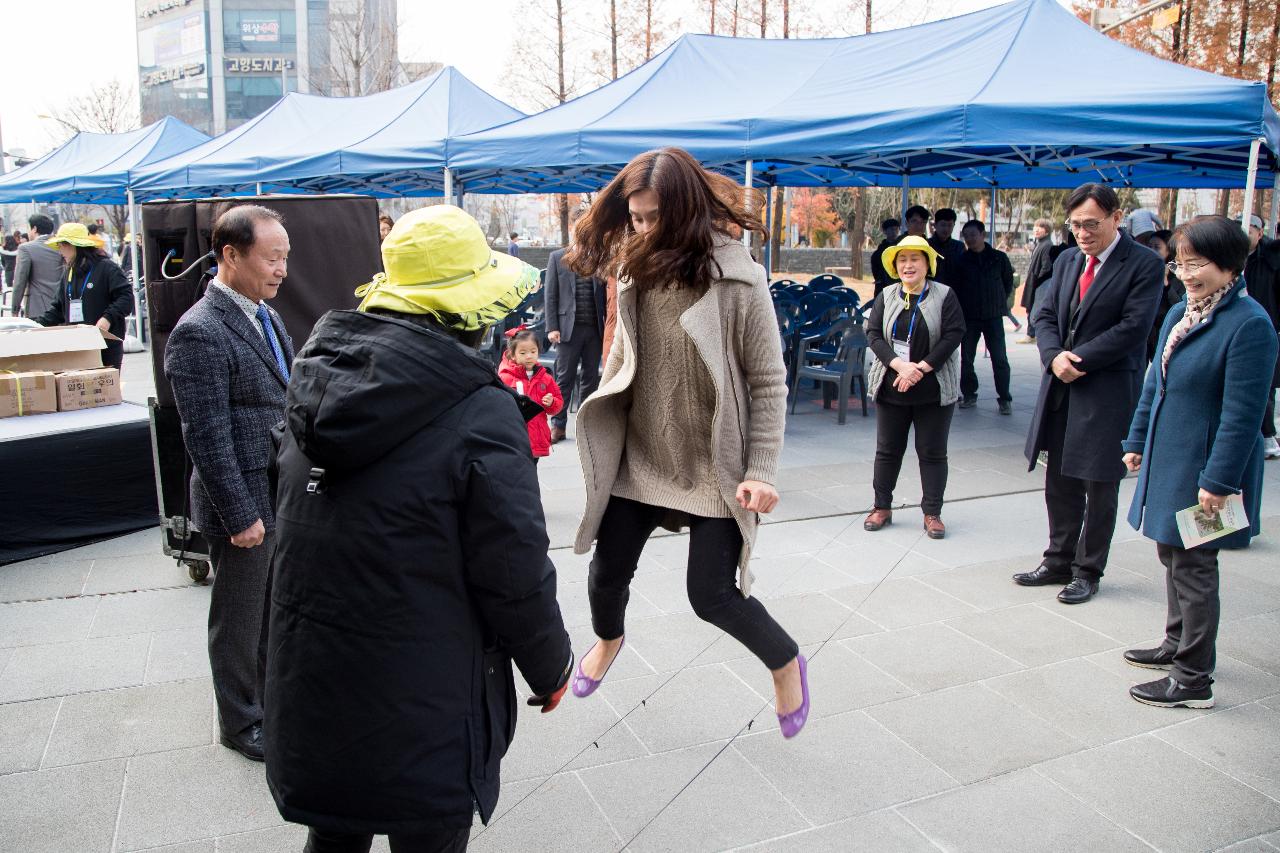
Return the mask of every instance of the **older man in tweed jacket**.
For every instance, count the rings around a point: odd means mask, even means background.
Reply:
[[[272,448],[270,429],[283,418],[286,387],[295,350],[279,317],[264,301],[275,296],[286,273],[289,239],[277,213],[259,206],[243,204],[228,211],[216,221],[212,237],[219,271],[203,298],[184,314],[167,341],[164,365],[178,406],[185,443],[193,462],[190,492],[192,524],[209,539],[215,575],[209,613],[209,652],[223,744],[255,760],[262,760],[259,642],[275,528],[267,475]]]

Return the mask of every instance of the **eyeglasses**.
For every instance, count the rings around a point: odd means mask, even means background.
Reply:
[[[1064,223],[1065,227],[1075,232],[1086,231],[1090,233],[1096,233],[1104,222],[1109,220],[1090,219],[1082,221],[1075,221],[1069,220]]]
[[[1180,270],[1184,273],[1193,275],[1210,264],[1205,262],[1186,264],[1181,264],[1177,262],[1168,262],[1165,267],[1176,276]]]

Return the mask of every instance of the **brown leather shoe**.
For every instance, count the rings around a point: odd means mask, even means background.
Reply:
[[[864,521],[864,530],[871,532],[877,531],[888,525],[892,524],[892,510],[884,508],[874,508]]]
[[[566,439],[567,435],[566,430],[559,427],[552,427],[550,434],[550,442],[553,444],[557,443]]]
[[[945,536],[945,526],[939,516],[933,515],[925,515],[923,523],[924,529],[930,539],[943,539]]]

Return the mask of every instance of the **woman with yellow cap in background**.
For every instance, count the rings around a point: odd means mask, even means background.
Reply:
[[[47,242],[48,247],[57,249],[63,257],[66,273],[48,310],[34,320],[42,326],[73,324],[91,324],[115,336],[118,340],[108,340],[102,354],[104,366],[120,369],[123,358],[123,338],[125,334],[125,318],[133,312],[133,294],[127,278],[119,266],[101,249],[84,224],[72,222],[63,224]]]
[[[402,216],[381,244],[385,272],[356,292],[364,298],[356,311],[331,311],[322,317],[294,361],[277,461],[276,550],[268,635],[264,733],[267,780],[283,817],[310,827],[307,851],[369,851],[372,834],[388,834],[392,851],[460,851],[466,849],[474,808],[486,824],[494,813],[500,787],[499,764],[516,730],[514,660],[544,713],[556,708],[574,667],[570,644],[556,601],[556,582],[528,435],[515,396],[474,348],[488,327],[502,320],[537,285],[537,269],[489,247],[476,221],[457,207],[439,204]]]
[[[935,273],[940,256],[923,237],[909,236],[883,251],[882,267],[897,281],[883,289],[876,297],[867,320],[867,338],[873,357],[868,372],[868,392],[877,402],[877,448],[873,471],[874,509],[864,521],[864,530],[877,531],[892,522],[892,502],[910,431],[913,427],[923,493],[921,505],[927,536],[940,540],[946,533],[940,516],[947,477],[947,445],[952,415],[959,395],[960,345],[966,326],[961,306],[953,290],[929,277]]]

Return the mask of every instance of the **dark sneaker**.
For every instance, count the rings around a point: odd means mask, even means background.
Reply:
[[[1124,659],[1130,664],[1137,667],[1159,670],[1169,670],[1173,663],[1174,653],[1167,651],[1162,647],[1151,649],[1135,649],[1124,652]]]
[[[1171,676],[1157,681],[1136,685],[1130,688],[1130,694],[1135,700],[1152,706],[1173,708],[1178,707],[1197,709],[1205,709],[1213,707],[1214,701],[1210,685],[1195,689],[1188,689]]]
[[[1010,401],[999,401],[998,406],[999,413],[1002,415],[1012,415],[1012,406]]]
[[[958,408],[963,409],[967,409],[975,407],[977,403],[977,399],[976,395],[971,397],[963,397],[958,404]]]

